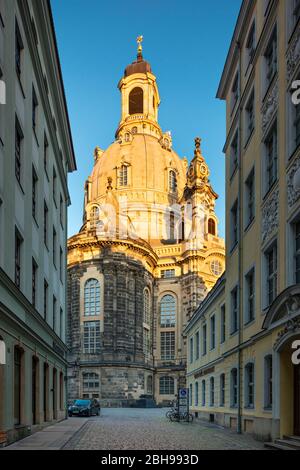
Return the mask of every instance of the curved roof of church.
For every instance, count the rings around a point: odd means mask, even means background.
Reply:
[[[135,61],[131,64],[128,65],[125,70],[124,75],[126,77],[133,74],[140,73],[152,73],[151,67],[150,63],[141,58],[138,57],[137,61]]]
[[[162,147],[157,137],[146,134],[134,134],[130,143],[122,143],[116,141],[108,147],[98,159],[95,164],[90,177],[91,187],[91,201],[96,201],[106,195],[107,186],[107,179],[112,177],[112,188],[117,191],[139,193],[148,191],[169,195],[168,188],[167,174],[166,170],[170,168],[174,169],[177,174],[177,187],[178,197],[182,196],[186,181],[186,166],[184,160],[180,159],[176,152],[172,150],[168,150]],[[130,181],[127,187],[118,187],[117,174],[117,170],[123,164],[130,166]],[[145,202],[160,202],[156,200],[150,200],[145,196]]]

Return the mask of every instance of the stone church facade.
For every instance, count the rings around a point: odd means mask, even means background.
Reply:
[[[173,151],[171,134],[162,132],[158,122],[159,91],[150,64],[143,59],[140,43],[137,60],[128,66],[118,86],[122,96],[121,119],[113,143],[105,152],[96,146],[94,157],[94,167],[85,184],[83,224],[79,233],[68,240],[68,336],[69,358],[68,387],[69,399],[80,397],[99,398],[103,404],[112,405],[129,404],[143,395],[152,395],[158,404],[167,402],[174,398],[180,385],[185,385],[186,347],[182,332],[195,309],[225,269],[224,242],[218,235],[218,221],[214,210],[217,197],[209,182],[209,170],[201,151],[201,140],[196,138],[194,156],[189,165],[186,158],[181,158]]]

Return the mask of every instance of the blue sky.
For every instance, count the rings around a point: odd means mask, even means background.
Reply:
[[[211,184],[220,197],[217,203],[217,214],[220,220],[219,233],[224,236],[225,229],[224,206],[225,172],[225,158],[222,151],[225,140],[225,103],[215,99],[217,89],[240,6],[242,0],[126,0],[52,0],[52,5],[77,162],[78,171],[69,176],[69,185],[72,204],[69,210],[69,235],[76,233],[82,224],[83,192],[84,183],[93,168],[93,150],[97,145],[104,149],[112,143],[120,117],[120,95],[117,85],[127,64],[136,59],[136,36],[144,35],[143,56],[148,60],[157,79],[161,99],[159,122],[164,131],[171,129],[174,149],[181,157],[185,156],[190,160],[193,155],[195,137],[199,135],[202,139],[202,151],[211,170]]]

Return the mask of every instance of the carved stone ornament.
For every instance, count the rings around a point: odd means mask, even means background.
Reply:
[[[295,184],[295,177],[298,176],[298,172],[300,171],[300,155],[298,155],[296,159],[295,159],[288,172],[287,177],[287,189],[288,207],[290,208],[297,202],[300,197],[300,186],[296,185]]]
[[[287,55],[287,83],[289,83],[299,63],[300,57],[300,28],[299,28],[293,40],[290,48]]]
[[[276,350],[279,344],[284,336],[290,333],[296,333],[300,332],[300,317],[296,317],[287,321],[283,328],[278,334],[276,340],[274,344],[273,349]]]
[[[279,218],[279,191],[277,188],[268,199],[265,204],[262,211],[262,242],[265,242],[273,232],[278,228]]]
[[[267,97],[262,107],[262,133],[264,134],[269,124],[277,109],[278,105],[278,83],[276,83],[271,91]]]

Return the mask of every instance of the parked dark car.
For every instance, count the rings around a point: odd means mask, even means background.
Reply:
[[[68,413],[69,417],[74,416],[92,416],[93,414],[99,416],[100,414],[100,404],[98,400],[94,399],[76,399],[73,404],[68,407]]]

